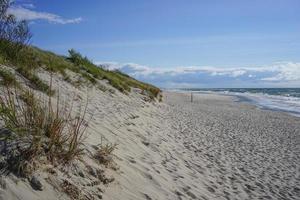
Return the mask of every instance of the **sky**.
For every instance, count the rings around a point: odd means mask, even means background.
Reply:
[[[29,20],[33,35],[32,44],[41,48],[53,51],[59,54],[67,54],[67,50],[73,48],[88,56],[94,63],[104,64],[111,69],[118,69],[131,75],[138,79],[166,88],[177,87],[300,87],[300,0],[151,0],[15,0],[15,4],[9,11],[18,18]]]

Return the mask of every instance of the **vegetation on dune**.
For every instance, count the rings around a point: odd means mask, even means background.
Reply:
[[[0,100],[0,119],[4,121],[5,127],[9,131],[1,137],[1,143],[8,147],[0,164],[2,169],[12,171],[19,175],[27,175],[34,171],[42,163],[49,162],[55,165],[68,162],[83,154],[82,142],[85,137],[85,132],[87,125],[85,118],[86,111],[86,107],[80,107],[76,115],[72,115],[72,104],[69,106],[62,106],[58,95],[56,105],[52,103],[51,98],[37,98],[32,90],[16,89],[14,91],[7,86],[2,93]]]
[[[107,142],[103,142],[103,138],[101,138],[101,142],[99,146],[97,146],[97,150],[95,154],[94,153],[94,158],[101,164],[102,164],[107,167],[111,166],[109,167],[115,168],[114,163],[112,158],[113,154],[113,153],[117,147],[117,144],[115,144]]]
[[[30,46],[27,46],[18,51],[17,55],[11,58],[7,52],[7,48],[15,48],[0,44],[0,55],[3,59],[0,62],[15,67],[17,71],[30,81],[35,88],[46,93],[51,93],[51,92],[45,83],[35,74],[36,70],[41,68],[45,70],[61,74],[67,82],[70,80],[67,72],[68,70],[74,72],[82,77],[87,81],[93,84],[97,84],[97,80],[106,79],[108,83],[118,90],[124,93],[130,92],[130,88],[132,87],[141,89],[145,94],[149,95],[152,99],[156,98],[161,91],[157,88],[149,84],[143,83],[134,79],[127,75],[119,71],[109,71],[92,63],[88,58],[83,56],[74,50],[69,50],[69,57],[60,56],[48,51],[44,51],[38,48]]]
[[[18,72],[22,75],[28,80],[30,81],[32,88],[36,89],[45,93],[51,96],[55,93],[55,91],[50,89],[50,87],[34,73],[33,73],[29,71],[25,68],[23,67],[19,67],[15,70]]]
[[[161,92],[160,89],[153,86],[136,80],[126,74],[123,73],[117,70],[111,71],[104,69],[104,67],[98,66],[92,63],[88,58],[83,56],[78,52],[77,53],[74,49],[70,49],[72,50],[69,50],[69,56],[67,59],[70,61],[81,70],[81,72],[88,74],[90,76],[88,76],[91,82],[95,81],[95,79],[105,79],[114,87],[120,91],[126,93],[126,92],[130,92],[130,88],[133,87],[138,88],[144,91],[147,91],[149,96],[152,98],[158,97],[158,94]]]

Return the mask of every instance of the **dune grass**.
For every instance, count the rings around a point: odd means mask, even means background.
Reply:
[[[19,67],[15,70],[18,72],[22,75],[28,80],[29,80],[33,88],[37,90],[41,91],[51,96],[55,93],[55,91],[50,89],[48,84],[47,84],[36,75],[35,73],[28,70],[24,67]]]
[[[87,122],[85,119],[87,105],[77,111],[76,115],[72,114],[72,106],[63,106],[57,95],[56,104],[52,104],[51,97],[37,98],[32,90],[17,89],[13,90],[9,87],[5,87],[0,98],[0,119],[4,121],[5,127],[10,133],[1,138],[1,143],[6,143],[5,147],[9,147],[5,152],[5,162],[1,161],[1,169],[14,172],[18,175],[25,176],[29,175],[42,164],[48,162],[54,165],[64,164],[78,158],[82,155],[83,151],[82,143],[85,138],[85,131],[87,127]]]
[[[113,158],[113,153],[117,147],[117,144],[115,143],[111,143],[107,141],[103,141],[103,138],[101,138],[101,142],[97,148],[97,150],[95,154],[94,153],[94,158],[101,164],[107,167],[110,165],[113,165],[113,161],[112,156]]]
[[[70,57],[66,58],[71,61],[75,66],[77,66],[83,71],[92,76],[93,79],[105,79],[114,87],[120,91],[124,93],[130,92],[131,87],[139,88],[143,90],[148,92],[150,97],[152,98],[156,98],[160,92],[161,92],[159,88],[157,88],[154,86],[138,81],[131,77],[117,70],[113,71],[106,70],[100,66],[100,67],[94,64],[86,57],[84,57],[79,53],[72,49],[70,50],[69,51]]]
[[[56,73],[60,73],[64,78],[64,80],[69,81],[70,79],[67,72],[68,70],[79,74],[87,81],[93,84],[96,84],[98,80],[106,79],[116,89],[124,93],[130,92],[130,87],[139,88],[142,90],[153,99],[156,98],[161,91],[154,86],[136,80],[127,75],[117,71],[110,71],[96,65],[86,57],[83,56],[74,50],[69,50],[69,57],[57,55],[49,51],[45,51],[33,46],[27,46],[18,51],[18,53],[9,53],[14,52],[13,45],[9,45],[4,42],[0,42],[0,63],[15,67],[19,73],[20,73],[31,82],[34,88],[49,94],[53,93],[41,79],[36,75],[35,71],[40,68]]]
[[[34,51],[31,50],[31,47],[23,46],[22,47],[10,44],[10,42],[6,41],[0,40],[0,64],[8,65],[13,67],[19,73],[27,79],[29,80],[34,89],[36,89],[51,95],[55,92],[54,91],[50,91],[47,84],[38,77],[35,72],[39,65],[37,57],[35,55]]]

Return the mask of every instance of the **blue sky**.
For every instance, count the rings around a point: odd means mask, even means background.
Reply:
[[[17,0],[15,7],[10,11],[20,19],[28,19],[34,35],[32,43],[37,46],[65,55],[68,49],[75,48],[92,59],[96,63],[105,63],[112,68],[118,68],[129,73],[139,79],[156,84],[162,87],[236,87],[240,86],[249,87],[295,87],[300,86],[300,0],[294,0],[134,0],[22,0]]]

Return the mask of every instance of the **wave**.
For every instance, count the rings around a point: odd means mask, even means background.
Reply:
[[[281,96],[277,95],[272,95],[261,93],[254,93],[256,94],[244,92],[246,93],[232,93],[237,96],[245,98],[249,100],[256,105],[261,108],[263,108],[280,111],[287,112],[293,115],[300,117],[300,98],[298,97]],[[232,92],[228,92],[229,95]]]

